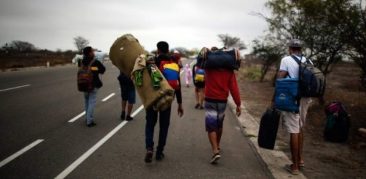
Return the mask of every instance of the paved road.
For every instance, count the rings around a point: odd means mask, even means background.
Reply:
[[[243,136],[236,119],[230,111],[226,111],[227,117],[225,123],[222,150],[222,158],[217,166],[213,166],[208,163],[211,156],[209,144],[204,128],[204,110],[194,110],[194,95],[193,88],[183,88],[183,99],[185,114],[181,119],[176,114],[177,104],[173,103],[171,123],[165,154],[166,158],[162,161],[145,164],[143,160],[145,152],[144,145],[144,136],[145,114],[144,110],[136,111],[135,118],[132,122],[123,122],[119,121],[120,109],[120,95],[119,88],[116,78],[119,73],[117,69],[107,62],[107,72],[102,78],[104,86],[98,93],[98,101],[95,113],[97,126],[93,128],[86,128],[83,115],[74,122],[68,122],[83,111],[83,95],[76,90],[76,68],[72,65],[47,69],[37,69],[26,71],[0,73],[0,178],[53,178],[57,176],[71,178],[271,178],[269,172],[250,146],[248,140]],[[141,106],[141,101],[137,100],[136,110]],[[108,96],[113,96],[103,102],[101,101]],[[188,59],[185,63],[191,63]]]

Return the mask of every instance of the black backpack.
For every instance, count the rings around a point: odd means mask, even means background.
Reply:
[[[317,68],[307,59],[305,63],[301,63],[301,59],[300,61],[296,56],[292,55],[291,57],[299,64],[299,97],[320,97],[324,95],[325,88],[326,84],[326,80],[324,74]]]
[[[327,118],[326,125],[324,131],[324,138],[326,141],[342,143],[347,141],[350,127],[350,120],[349,115],[346,110],[342,103],[338,102],[331,102],[325,109],[326,116]]]
[[[94,88],[93,78],[93,74],[91,70],[91,66],[94,62],[96,60],[92,60],[88,65],[89,66],[85,66],[80,60],[80,67],[77,74],[77,82],[78,90],[82,92],[91,92],[95,87]]]

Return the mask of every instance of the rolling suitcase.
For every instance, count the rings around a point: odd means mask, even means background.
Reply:
[[[262,148],[269,149],[273,150],[274,149],[277,132],[279,124],[280,116],[280,112],[274,109],[267,109],[267,110],[263,115],[261,119],[260,124],[258,136],[258,145]]]

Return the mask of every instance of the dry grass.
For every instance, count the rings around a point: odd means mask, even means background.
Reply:
[[[33,53],[13,54],[9,55],[1,54],[0,57],[0,70],[13,69],[15,69],[29,67],[46,66],[46,63],[49,62],[50,66],[61,65],[71,63],[72,58],[74,57],[74,53],[49,53],[35,52]]]

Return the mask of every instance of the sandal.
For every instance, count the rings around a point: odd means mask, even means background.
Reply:
[[[288,164],[290,165],[285,165],[285,169],[291,174],[294,175],[299,175],[300,173],[300,171],[298,170],[293,170],[292,168],[292,164]]]

